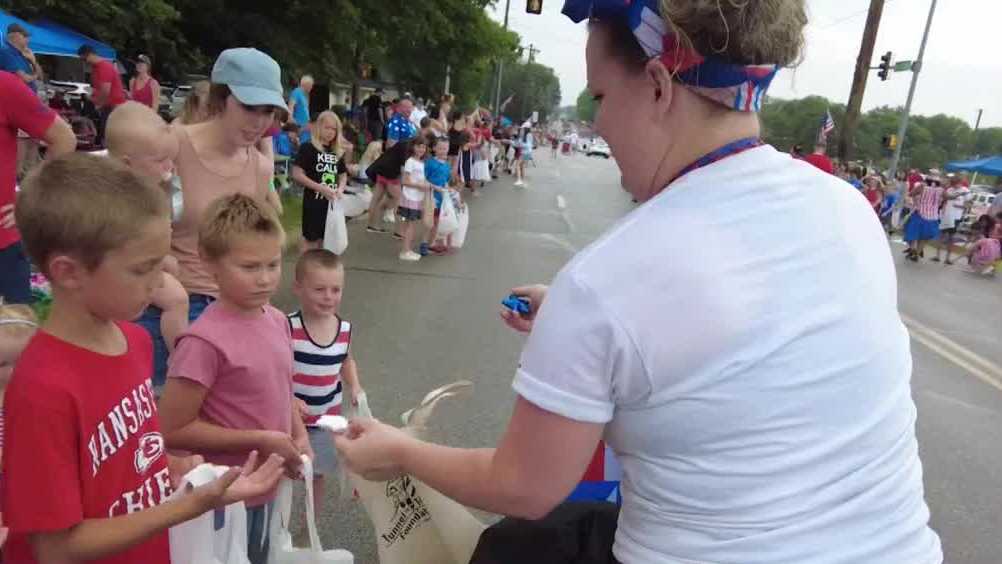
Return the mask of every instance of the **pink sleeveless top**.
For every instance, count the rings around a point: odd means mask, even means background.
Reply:
[[[158,109],[159,103],[154,104],[153,95],[153,90],[152,85],[156,82],[151,76],[142,87],[137,88],[138,84],[138,80],[133,82],[133,87],[131,91],[131,96],[134,101],[148,106],[155,110]]]
[[[261,154],[256,148],[248,148],[248,161],[238,174],[231,176],[224,176],[208,168],[194,150],[187,127],[177,127],[180,148],[176,164],[177,173],[181,179],[183,202],[182,216],[173,226],[171,253],[178,261],[180,282],[188,292],[218,297],[218,287],[214,279],[207,271],[198,255],[198,230],[202,217],[212,202],[221,197],[239,193],[245,194],[265,201],[270,179]]]

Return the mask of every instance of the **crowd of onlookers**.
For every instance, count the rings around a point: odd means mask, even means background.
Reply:
[[[490,181],[507,171],[523,186],[539,134],[530,122],[515,128],[480,107],[461,112],[450,95],[430,107],[408,95],[384,102],[377,90],[354,112],[308,112],[312,78],[304,76],[287,100],[276,61],[256,49],[226,49],[215,62],[209,82],[196,84],[177,118],[170,124],[156,111],[157,85],[142,57],[128,94],[112,64],[84,46],[79,54],[92,67],[94,143],[105,150],[84,154],[59,102],[42,103],[27,76],[0,71],[0,376],[3,513],[0,537],[4,557],[14,562],[55,561],[169,562],[167,527],[235,501],[246,501],[249,561],[258,564],[268,561],[267,538],[276,482],[283,473],[298,475],[303,454],[314,459],[318,477],[333,471],[333,444],[315,425],[320,416],[340,413],[343,403],[357,403],[364,395],[350,350],[352,324],[338,315],[345,284],[342,260],[328,245],[330,211],[348,200],[350,185],[369,208],[367,232],[393,234],[401,240],[400,259],[411,261],[428,254],[451,252],[462,245],[459,227],[467,195],[479,195]],[[302,243],[291,284],[300,307],[287,315],[268,305],[280,285],[285,233],[276,163],[290,167],[286,179],[302,190]],[[235,468],[176,503],[169,495],[188,470],[203,461]],[[46,161],[21,179],[17,170],[18,132],[46,145]],[[31,279],[44,276],[52,298],[43,330],[32,308]],[[143,512],[144,527],[125,527],[121,518]],[[319,477],[315,498],[324,500]]]
[[[907,244],[904,252],[908,260],[918,262],[925,256],[928,243],[936,244],[936,255],[929,257],[931,261],[952,265],[955,251],[966,259],[972,271],[994,276],[1002,262],[1002,197],[996,196],[991,206],[979,209],[974,206],[974,193],[965,174],[944,173],[935,168],[924,174],[916,169],[898,172],[893,180],[878,172],[861,165],[843,164],[836,166],[825,153],[825,146],[819,143],[811,154],[805,155],[795,147],[793,155],[830,174],[836,175],[861,192],[889,232],[902,231],[904,240]]]

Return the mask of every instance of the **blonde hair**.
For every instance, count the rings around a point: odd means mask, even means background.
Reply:
[[[118,160],[81,153],[71,153],[51,160],[34,171],[24,183],[15,209],[16,221],[27,252],[41,272],[48,276],[48,263],[54,254],[64,253],[75,256],[90,270],[97,268],[109,251],[119,248],[138,237],[151,220],[164,220],[170,213],[167,197],[155,183],[140,176]]]
[[[23,338],[31,335],[38,329],[38,320],[34,312],[30,307],[19,304],[6,304],[0,303],[0,338]]]
[[[206,211],[199,229],[199,247],[202,257],[209,260],[218,260],[230,251],[236,238],[254,234],[274,236],[284,243],[284,231],[275,210],[270,206],[249,196],[240,193],[216,199]]]
[[[192,88],[187,98],[177,119],[182,125],[190,125],[200,123],[208,120],[210,116],[208,106],[210,87],[210,82],[206,81],[198,81],[192,85]]]
[[[335,137],[331,148],[333,153],[340,157],[343,152],[342,124],[340,118],[332,111],[327,110],[318,115],[314,123],[310,141],[311,143],[318,152],[325,152],[327,148],[323,146],[319,136],[319,132],[322,128],[324,122],[332,120],[338,132]]]
[[[661,14],[669,28],[675,33],[682,45],[693,48],[702,55],[719,55],[734,63],[749,64],[777,64],[784,67],[795,66],[800,62],[804,45],[803,31],[807,23],[805,0],[661,0]]]
[[[305,278],[307,271],[310,267],[316,267],[330,269],[336,269],[343,268],[343,263],[340,257],[331,251],[326,249],[311,249],[304,252],[297,261],[295,268],[295,280],[300,283]]]

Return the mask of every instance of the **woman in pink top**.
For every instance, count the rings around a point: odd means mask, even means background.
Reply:
[[[209,98],[209,121],[174,128],[180,147],[176,168],[182,184],[183,214],[174,227],[171,253],[179,261],[180,280],[190,294],[192,318],[197,318],[206,305],[218,295],[218,286],[201,261],[197,248],[199,223],[204,212],[213,201],[223,196],[244,193],[268,202],[281,212],[280,200],[270,185],[274,167],[273,161],[259,151],[258,142],[273,122],[276,109],[286,110],[278,65],[269,55],[255,49],[240,48],[225,50],[217,60],[212,71]]]
[[[151,67],[151,59],[146,55],[138,55],[136,65],[136,76],[129,80],[129,90],[132,100],[146,105],[155,111],[158,110],[160,95],[160,86],[157,80],[152,77],[150,73]]]

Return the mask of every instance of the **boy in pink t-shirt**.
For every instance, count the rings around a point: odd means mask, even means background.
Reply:
[[[265,455],[275,453],[285,458],[288,474],[298,476],[301,454],[313,457],[305,427],[298,413],[292,409],[292,345],[290,328],[283,313],[268,304],[281,276],[281,255],[284,232],[273,209],[250,197],[238,194],[220,198],[209,207],[199,231],[199,254],[219,285],[219,297],[179,339],[168,369],[168,380],[161,402],[161,416],[167,447],[202,454],[207,461],[225,465],[245,458],[252,449]],[[252,564],[266,563],[268,549],[267,534],[274,493],[248,501],[249,555]]]

